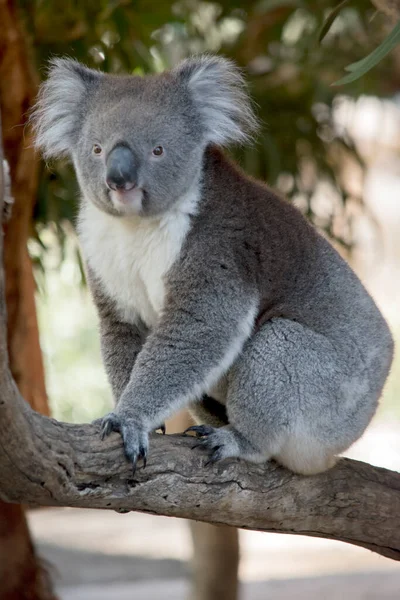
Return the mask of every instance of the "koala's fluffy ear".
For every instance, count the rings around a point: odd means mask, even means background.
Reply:
[[[75,60],[58,58],[51,61],[47,80],[41,86],[36,104],[33,108],[31,119],[35,134],[35,145],[42,150],[43,154],[46,158],[66,156],[70,155],[73,147],[76,142],[82,124],[87,96],[97,85],[103,76],[101,72],[89,69]]]
[[[193,101],[202,121],[207,141],[219,145],[225,145],[232,142],[245,142],[257,128],[257,121],[253,112],[245,81],[240,71],[233,62],[227,59],[206,55],[187,59],[176,67],[173,72],[177,74],[189,90]]]

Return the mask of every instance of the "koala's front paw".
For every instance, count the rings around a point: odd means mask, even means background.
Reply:
[[[146,467],[146,462],[148,450],[148,433],[131,417],[111,412],[102,419],[101,432],[101,440],[114,431],[121,434],[123,441],[125,454],[128,460],[132,462],[133,468],[133,473],[135,473],[138,460],[143,459],[143,467]]]

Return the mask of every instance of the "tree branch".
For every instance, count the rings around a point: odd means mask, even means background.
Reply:
[[[206,456],[199,450],[191,450],[193,440],[179,436],[152,435],[150,457],[146,469],[138,469],[134,477],[124,457],[120,436],[115,433],[104,442],[100,441],[97,428],[92,425],[68,425],[39,415],[24,404],[10,378],[2,378],[2,392],[0,404],[0,496],[5,500],[35,504],[114,509],[122,512],[134,510],[162,515],[187,518],[263,531],[295,533],[336,539],[362,546],[394,559],[400,559],[400,474],[344,458],[332,471],[309,478],[297,476],[273,463],[261,466],[233,460],[205,467]]]
[[[400,0],[371,0],[372,3],[377,9],[385,14],[392,20],[396,21],[400,19]]]
[[[34,412],[20,395],[9,371],[6,338],[6,313],[4,295],[3,245],[0,241],[0,499],[11,502],[22,502],[34,505],[104,508],[124,512],[132,510],[222,524],[254,530],[299,534],[336,539],[366,548],[400,561],[400,474],[345,458],[330,472],[308,478],[295,475],[273,463],[258,465],[232,460],[205,467],[207,458],[200,449],[192,450],[193,439],[177,436],[152,435],[150,456],[146,469],[140,468],[133,477],[129,463],[125,460],[120,435],[114,434],[104,441],[100,441],[98,428],[93,425],[73,425],[59,422]],[[0,173],[0,195],[3,196],[3,177]],[[3,160],[0,146],[0,166]]]

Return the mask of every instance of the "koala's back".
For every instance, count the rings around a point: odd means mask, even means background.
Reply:
[[[207,182],[200,213],[187,238],[188,255],[196,256],[196,263],[207,263],[212,271],[215,285],[219,268],[230,269],[233,279],[257,291],[259,309],[254,330],[237,360],[210,394],[226,407],[226,420],[230,425],[211,434],[208,443],[221,456],[241,456],[256,461],[272,457],[295,472],[313,474],[334,466],[335,457],[360,437],[373,416],[392,361],[393,341],[385,320],[358,278],[336,251],[306,220],[296,209],[263,185],[246,177],[217,150],[208,154],[206,170]],[[197,415],[208,422],[202,405]],[[192,263],[185,276],[196,267]],[[185,263],[185,249],[181,261]]]
[[[348,338],[360,348],[364,345],[382,346],[379,339],[382,335],[386,344],[391,337],[385,321],[369,294],[353,271],[328,241],[324,239],[293,205],[281,198],[266,186],[246,176],[217,149],[208,151],[206,162],[206,174],[203,204],[198,218],[188,236],[187,242],[198,245],[200,251],[215,264],[224,262],[246,281],[257,286],[260,303],[257,325],[275,317],[281,317],[300,322],[315,331],[344,344]]]

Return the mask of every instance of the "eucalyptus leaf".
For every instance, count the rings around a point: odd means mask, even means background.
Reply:
[[[335,86],[346,84],[355,81],[364,75],[374,67],[400,43],[400,21],[392,30],[383,42],[372,52],[367,56],[362,59],[347,66],[345,70],[351,72],[333,84]]]
[[[321,42],[327,34],[336,18],[344,7],[349,4],[350,0],[342,0],[328,15],[321,28],[319,34],[318,38],[318,42]]]

